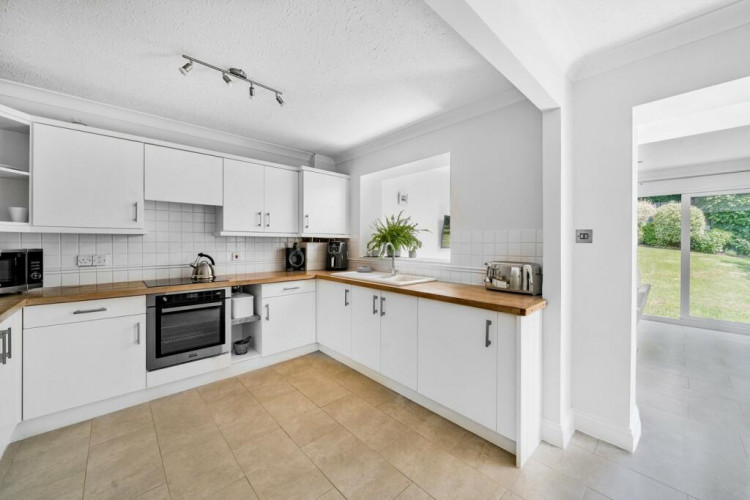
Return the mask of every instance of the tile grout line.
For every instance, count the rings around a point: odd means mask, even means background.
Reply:
[[[90,424],[89,436],[88,439],[87,454],[84,468],[83,489],[82,487],[81,498],[82,500],[85,496],[87,475],[88,475],[88,464],[90,456],[91,450],[91,438],[93,433],[94,419],[89,420]]]
[[[159,438],[152,412],[151,402],[149,401],[147,404],[150,417],[156,439],[156,445],[159,450],[160,460],[163,475],[164,475],[164,484],[166,485],[168,493],[171,499],[171,493],[165,467],[160,443],[159,442]],[[159,487],[160,485],[150,490],[147,491],[151,491]]]

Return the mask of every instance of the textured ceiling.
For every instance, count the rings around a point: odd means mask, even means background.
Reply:
[[[333,155],[397,128],[486,98],[512,86],[421,0],[239,0],[207,1],[177,0],[67,0],[0,1],[0,74],[1,78],[300,149]],[[178,71],[184,53],[221,67],[241,67],[250,77],[283,91],[287,105],[280,109],[272,95],[258,88],[254,102],[247,99],[247,86],[239,83],[227,89],[218,73],[198,66],[185,78]]]
[[[550,41],[549,46],[563,66],[567,67],[587,57],[642,38],[744,0],[513,0],[529,22],[529,28]]]

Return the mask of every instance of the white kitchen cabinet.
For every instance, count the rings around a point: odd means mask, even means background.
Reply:
[[[351,286],[346,284],[320,280],[317,285],[317,308],[316,315],[318,343],[343,355],[351,357],[352,312],[351,307]]]
[[[223,202],[223,158],[174,148],[145,144],[145,198],[149,200],[193,204],[221,206]]]
[[[4,337],[4,342],[0,341],[0,389],[0,438],[0,455],[9,441],[17,424],[21,421],[22,413],[22,355],[23,351],[22,322],[22,311],[15,313],[0,324],[0,336]]]
[[[352,286],[351,299],[351,355],[352,359],[376,371],[380,371],[381,335],[381,298],[379,290],[357,286]]]
[[[299,174],[301,181],[300,223],[302,228],[301,232],[303,236],[349,236],[350,192],[350,178],[346,175],[306,167],[302,167]]]
[[[28,328],[24,328],[23,391],[23,416],[25,420],[92,403],[146,388],[146,321],[144,297],[115,300],[140,300],[142,314],[85,320],[87,313],[102,314],[101,307],[92,307],[85,302],[69,303],[71,310],[81,321]],[[26,309],[37,315],[43,316],[45,306],[34,306]]]
[[[268,166],[225,158],[224,169],[224,203],[219,212],[219,234],[228,236],[247,234],[299,234],[299,185],[298,172],[293,169]]]
[[[418,333],[418,389],[419,393],[490,429],[496,429],[497,393],[497,313],[490,311],[419,298]]]
[[[261,304],[262,326],[262,334],[261,352],[262,356],[266,356],[315,343],[316,339],[315,324],[315,293],[297,293],[291,295],[263,298]]]
[[[76,130],[42,124],[33,124],[32,203],[32,225],[39,228],[73,228],[81,231],[106,230],[139,230],[134,232],[143,232],[144,226],[144,145],[139,142]]]
[[[418,298],[391,292],[379,292],[382,299],[380,305],[380,373],[414,390],[418,388],[417,362],[418,356]]]

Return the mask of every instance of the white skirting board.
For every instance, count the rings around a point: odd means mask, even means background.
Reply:
[[[311,344],[272,356],[255,358],[228,366],[217,370],[199,374],[194,373],[185,375],[190,378],[174,381],[168,381],[160,380],[162,384],[144,390],[79,407],[21,422],[14,431],[11,441],[19,440],[77,423],[123,409],[194,388],[203,385],[295,358],[318,350],[318,344]],[[202,365],[224,364],[219,356],[194,362],[207,361]]]
[[[575,425],[576,429],[595,438],[602,440],[632,453],[635,452],[641,436],[641,425],[639,413],[636,406],[631,419],[631,428],[625,428],[617,425],[593,415],[578,411],[574,411],[575,417]]]

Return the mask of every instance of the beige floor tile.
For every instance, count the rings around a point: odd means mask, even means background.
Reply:
[[[247,418],[257,413],[260,403],[248,392],[243,387],[243,392],[229,395],[222,398],[213,399],[210,403],[207,403],[208,408],[212,415],[215,423],[220,426],[226,425],[238,420]]]
[[[340,384],[353,393],[374,406],[377,406],[385,402],[398,397],[396,393],[359,373],[355,371],[351,371],[340,376],[337,380]]]
[[[501,500],[523,500],[522,498],[513,492],[509,490],[507,490],[503,496],[502,495]]]
[[[289,393],[296,391],[295,387],[286,380],[279,380],[248,388],[249,390],[258,401],[262,403]]]
[[[162,465],[161,456],[153,428],[146,431],[132,433],[104,441],[91,447],[86,472],[84,498],[118,498],[129,497],[149,491],[166,481]]]
[[[186,498],[202,498],[231,484],[242,477],[243,473],[228,446],[219,432],[214,436],[198,439],[191,444],[167,451],[162,450],[162,455],[164,467],[170,492],[173,499]]]
[[[257,500],[257,496],[251,487],[247,479],[243,478],[208,496],[206,500]]]
[[[139,500],[171,500],[171,499],[168,487],[166,483],[161,485],[137,496],[135,498]]]
[[[279,424],[295,442],[297,446],[302,447],[328,433],[338,430],[342,426],[321,409],[316,408],[307,412],[289,417],[282,416],[277,418]]]
[[[21,445],[21,441],[17,441],[9,444],[7,446],[0,461],[0,483],[1,483],[10,467],[12,461]]]
[[[232,377],[199,387],[196,389],[205,403],[208,404],[219,399],[223,399],[229,396],[236,396],[247,392],[246,387],[235,377]]]
[[[273,366],[262,368],[237,376],[237,378],[247,389],[271,383],[285,381],[284,377],[274,370]]]
[[[416,485],[417,484],[412,483],[396,498],[399,500],[428,500],[433,498],[423,490]]]
[[[22,441],[6,474],[1,487],[4,491],[17,492],[32,488],[39,488],[41,492],[44,487],[59,480],[66,491],[74,489],[75,482],[72,478],[85,471],[91,430],[91,422],[87,421],[30,438]]]
[[[218,430],[211,413],[196,390],[191,390],[151,402],[151,410],[161,452],[170,451],[194,443],[197,437],[215,434]]]
[[[325,406],[324,410],[366,444],[376,451],[380,450],[393,440],[397,440],[407,432],[408,428],[380,410],[354,395],[348,395]]]
[[[333,488],[319,498],[318,500],[345,500],[345,498],[337,489]]]
[[[446,450],[451,450],[470,433],[457,425],[398,394],[377,407],[408,427],[439,445]]]
[[[520,471],[511,489],[526,500],[546,499],[577,500],[582,499],[587,487],[583,483],[556,471],[550,467],[534,460],[529,460]]]
[[[592,453],[593,453],[599,440],[590,436],[579,431],[575,431],[571,439],[569,444],[580,447]]]
[[[315,369],[314,363],[315,365],[314,359],[303,356],[304,357],[295,358],[272,366],[275,371],[284,377],[291,377],[309,372]]]
[[[584,500],[607,500],[610,498],[596,491],[591,488],[587,488],[584,494],[583,499]]]
[[[237,459],[256,493],[262,498],[303,498],[316,499],[334,487],[320,471],[281,429],[272,433],[261,436],[235,451]]]
[[[0,488],[0,500],[17,500],[22,499],[45,500],[79,500],[83,497],[84,481],[85,472],[83,471],[67,476],[55,479],[45,478],[49,480],[37,480],[22,484],[16,483],[12,485],[3,484]]]
[[[334,484],[347,499],[394,498],[409,486],[410,481],[389,463],[346,430],[341,427],[338,431],[327,434],[301,448]]]
[[[485,446],[493,446],[482,438],[472,433],[466,432],[456,443],[449,447],[445,448],[451,454],[472,466],[477,467],[480,461]]]
[[[431,411],[413,402],[402,396],[397,396],[379,405],[378,408],[385,413],[388,414],[408,427],[414,430],[418,429],[432,415]]]
[[[491,443],[487,443],[483,448],[475,466],[479,471],[491,479],[507,488],[511,488],[517,478],[520,471],[516,466],[516,457],[504,450]]]
[[[146,432],[153,429],[153,422],[150,407],[148,403],[146,403],[95,418],[92,422],[91,441],[92,446],[114,438],[133,433],[142,432]]]
[[[300,392],[294,389],[294,391],[264,402],[262,404],[271,415],[278,420],[280,418],[290,418],[312,410],[318,408],[316,405]]]
[[[324,406],[351,393],[348,390],[330,378],[315,370],[299,375],[289,377],[289,382],[310,399],[319,406]]]
[[[277,423],[265,409],[260,404],[253,407],[247,417],[221,426],[219,428],[226,441],[233,451],[261,435],[270,433],[280,428]]]

